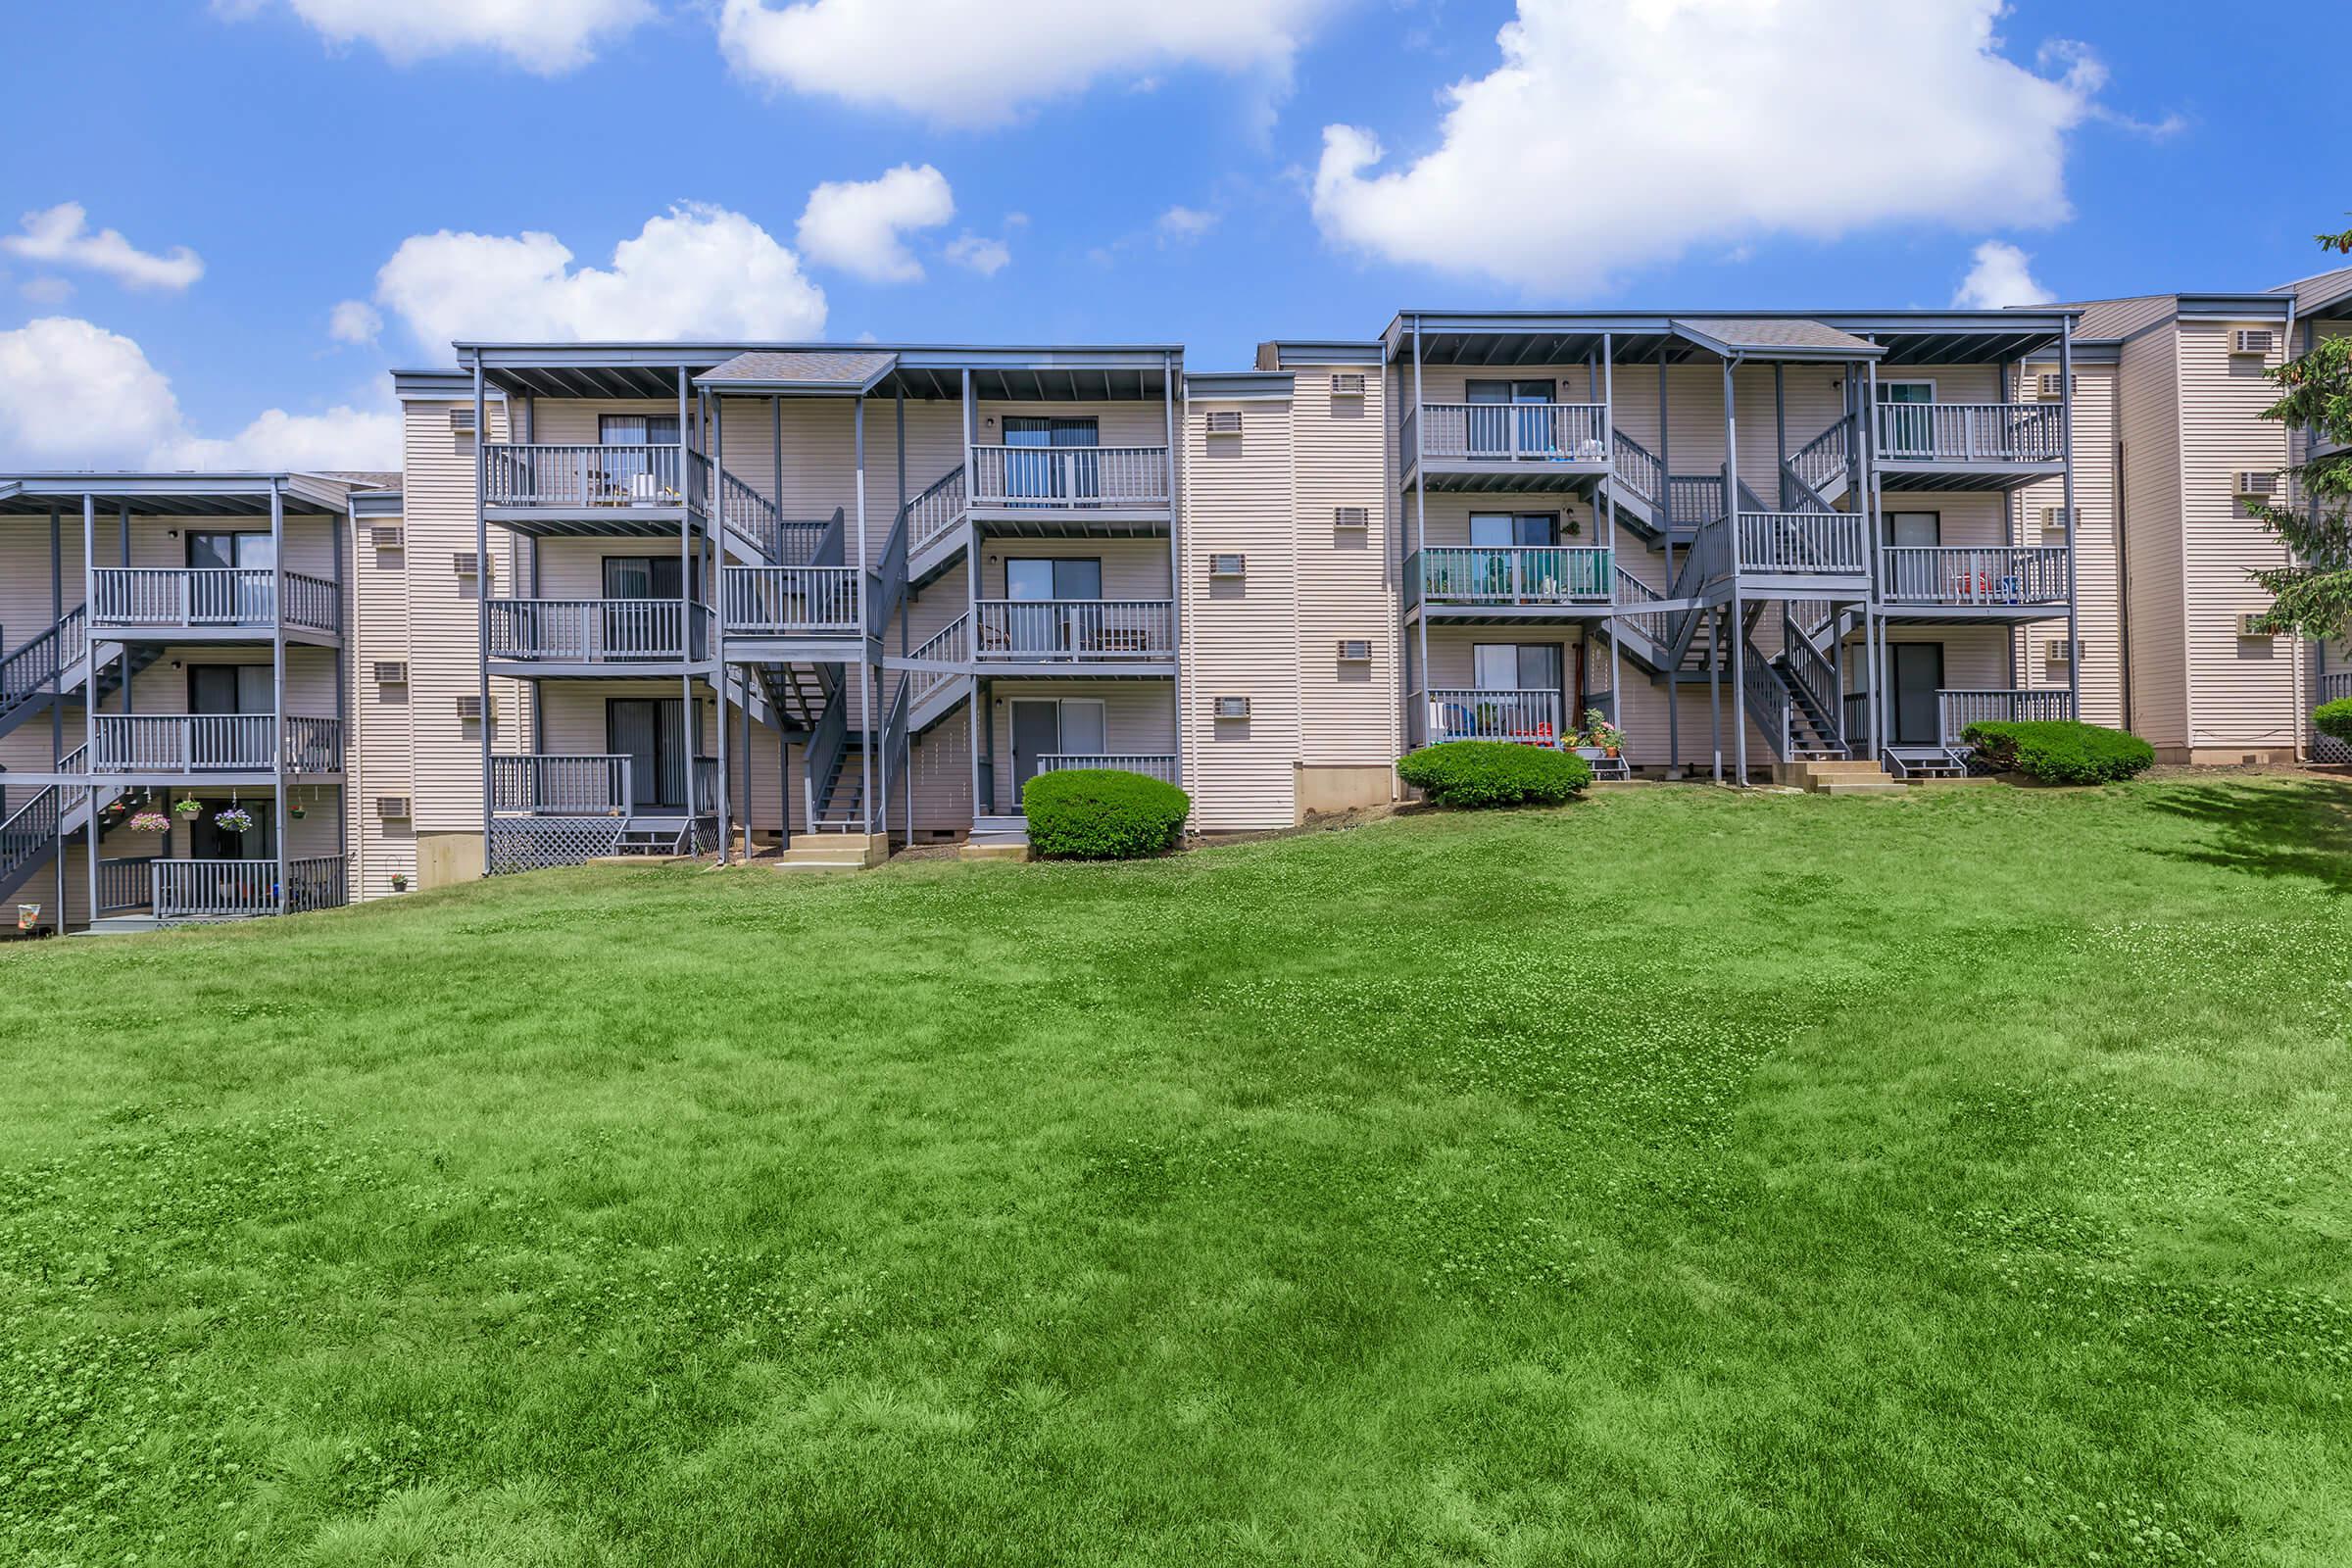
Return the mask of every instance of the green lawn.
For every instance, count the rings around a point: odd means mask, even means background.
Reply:
[[[1972,790],[1882,801],[1664,789],[1489,818],[1424,816],[1121,867],[911,864],[836,882],[751,871],[582,869],[240,929],[0,949],[0,1563],[280,1564],[1232,1563],[2342,1564],[2352,1559],[2352,1106],[2343,1095],[2352,996],[2352,787],[2226,777],[2079,791]]]

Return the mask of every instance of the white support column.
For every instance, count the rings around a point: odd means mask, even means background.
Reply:
[[[285,564],[283,496],[278,479],[270,481],[270,508],[272,564],[272,637],[273,721],[272,752],[276,908],[282,916],[290,907],[288,830],[287,714],[286,710]],[[479,451],[481,433],[477,425],[476,444]],[[487,582],[486,561],[482,581]],[[93,867],[96,841],[93,833]],[[484,728],[489,725],[485,710]]]

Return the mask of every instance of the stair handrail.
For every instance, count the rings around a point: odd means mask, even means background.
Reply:
[[[1842,416],[1788,458],[1784,467],[1786,476],[1794,479],[1803,496],[1814,505],[1795,510],[1834,510],[1821,491],[1828,480],[1841,471],[1850,472],[1856,424],[1851,415]]]
[[[1836,735],[1837,710],[1830,697],[1838,691],[1837,672],[1811,641],[1800,634],[1787,601],[1783,601],[1783,658],[1786,673],[1797,696],[1811,706],[1808,718],[1828,736]]]
[[[1614,567],[1614,605],[1618,607],[1614,619],[1630,624],[1655,647],[1662,650],[1668,645],[1667,622],[1669,612],[1625,611],[1624,606],[1660,602],[1668,597],[1619,565]]]
[[[872,577],[875,590],[868,599],[867,633],[878,637],[904,605],[908,592],[909,504],[896,513]]]
[[[1741,683],[1744,702],[1777,760],[1788,761],[1791,753],[1790,695],[1779,671],[1759,652],[1751,641],[1745,641]]]
[[[845,510],[837,507],[829,519],[825,521],[808,564],[817,566],[841,566],[847,564],[847,515]]]
[[[964,665],[970,662],[969,640],[970,616],[968,612],[957,616],[920,645],[908,656],[910,660]],[[960,678],[962,672],[933,669],[917,669],[909,672],[912,679],[914,701],[919,703],[934,691]]]
[[[64,670],[82,658],[88,647],[85,607],[76,607],[0,660],[0,703],[16,703],[37,692],[55,680],[62,688]]]
[[[907,504],[910,550],[919,551],[961,518],[966,511],[965,469],[959,464],[931,484]]]
[[[903,672],[887,708],[882,736],[882,754],[886,765],[880,783],[882,808],[886,824],[889,799],[894,784],[905,779],[905,770],[910,763],[911,672]],[[906,840],[913,842],[909,823]]]
[[[820,807],[828,801],[846,754],[848,682],[844,680],[834,686],[804,749],[804,787],[807,823],[810,831],[817,829]]]
[[[1621,430],[1612,430],[1615,477],[1635,494],[1654,508],[1660,503],[1664,479],[1662,464],[1656,455]],[[1672,518],[1661,519],[1661,526],[1670,525]]]

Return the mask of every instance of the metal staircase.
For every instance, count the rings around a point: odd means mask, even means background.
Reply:
[[[100,844],[122,822],[108,820],[104,812],[125,793],[120,786],[51,785],[42,787],[0,819],[0,901],[9,898],[54,860],[57,844],[85,830],[94,812],[98,812]],[[87,746],[74,750],[59,762],[56,771],[73,773],[86,770]]]
[[[85,611],[78,607],[0,660],[0,737],[12,732],[62,698],[76,698],[97,706],[161,658],[165,648],[159,644],[91,643],[86,633]]]

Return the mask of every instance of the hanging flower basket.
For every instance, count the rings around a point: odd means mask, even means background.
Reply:
[[[142,810],[131,817],[128,824],[131,830],[139,833],[158,834],[167,833],[172,825],[170,819],[164,812],[153,810]]]
[[[307,807],[299,805],[294,805],[288,807],[288,813],[291,818],[298,820],[304,818],[307,814]]]
[[[203,807],[201,803],[192,799],[183,799],[174,805],[173,809],[175,813],[184,818],[192,819],[202,814]]]
[[[225,831],[241,833],[250,830],[255,822],[250,812],[241,807],[232,806],[219,811],[214,818],[216,826]]]

